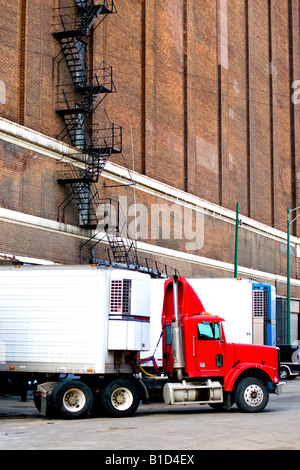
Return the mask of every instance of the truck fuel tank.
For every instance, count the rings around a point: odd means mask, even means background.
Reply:
[[[208,379],[205,383],[195,382],[188,382],[184,381],[176,383],[168,383],[164,385],[163,394],[164,401],[167,405],[195,403],[203,404],[210,403],[223,403],[223,390],[222,386],[219,382]]]

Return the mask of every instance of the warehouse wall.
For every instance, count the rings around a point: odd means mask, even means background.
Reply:
[[[282,234],[286,229],[286,208],[299,206],[299,104],[292,101],[293,85],[300,78],[299,47],[299,0],[116,0],[117,14],[109,15],[100,25],[96,22],[88,42],[88,59],[91,68],[97,68],[102,60],[112,66],[117,93],[110,94],[96,110],[92,122],[106,125],[108,119],[123,127],[123,154],[111,157],[112,163],[128,167],[137,173],[171,187],[233,212],[239,200],[241,215],[282,232],[278,240],[252,230],[241,230],[240,261],[242,266],[284,276],[286,271],[286,244]],[[0,117],[56,139],[65,126],[56,111],[58,83],[71,83],[58,40],[52,35],[56,8],[75,4],[72,0],[45,2],[41,0],[18,0],[11,4],[0,0]],[[65,214],[58,216],[58,207],[69,191],[57,183],[60,157],[46,157],[43,151],[29,147],[2,135],[0,151],[0,207],[11,210],[75,226],[79,225],[76,203],[71,204]],[[23,225],[10,232],[5,224],[0,246],[1,252],[35,255],[61,262],[77,262],[79,246],[90,234],[81,232],[71,239],[68,235],[69,249],[63,249],[62,232],[46,236],[51,248],[40,241],[40,230],[34,237],[22,236]],[[211,211],[204,216],[204,242],[193,254],[226,263],[232,263],[234,251],[234,220],[226,223]],[[127,187],[116,187],[103,176],[97,187],[103,197],[127,196],[129,205],[136,201],[145,206],[151,214],[151,205],[165,202],[163,193],[150,194]],[[149,233],[142,241],[181,253],[188,252],[185,239],[152,239]],[[198,274],[203,275],[223,272],[218,269],[202,267]],[[295,241],[293,272],[297,278],[297,245]],[[293,236],[299,236],[299,219],[292,226]]]
[[[299,0],[197,0],[193,1],[181,0],[125,0],[116,3],[117,14],[108,16],[95,30],[90,45],[90,64],[96,68],[103,59],[112,66],[117,92],[104,101],[93,120],[105,122],[104,107],[111,120],[124,126],[124,154],[128,163],[138,171],[231,209],[239,200],[243,212],[255,219],[280,228],[287,206],[294,207],[299,189],[296,154],[299,144],[299,111],[291,105],[292,83],[300,77],[299,62]],[[69,80],[58,42],[52,35],[55,21],[55,7],[74,4],[68,0],[52,2],[20,0],[11,5],[1,1],[1,81],[6,90],[5,103],[1,104],[1,116],[56,137],[63,128],[62,119],[55,113],[57,84]]]
[[[114,67],[118,92],[107,104],[109,111],[124,128],[125,137],[125,152],[129,163],[141,172],[233,210],[236,202],[240,202],[241,210],[249,216],[275,227],[283,229],[287,206],[295,207],[299,186],[299,175],[296,153],[298,146],[299,113],[291,102],[292,84],[299,75],[298,44],[299,2],[254,0],[173,2],[167,0],[154,2],[149,0],[142,2],[123,2],[118,7],[118,17],[107,26],[106,37],[111,47],[106,49],[105,56]],[[131,35],[126,55],[122,48],[129,31]],[[119,29],[122,33],[121,40],[116,42]],[[293,34],[288,33],[293,25]],[[118,105],[122,96],[122,107]]]

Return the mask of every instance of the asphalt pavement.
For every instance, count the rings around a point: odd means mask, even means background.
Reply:
[[[140,405],[135,415],[129,418],[90,417],[78,420],[48,419],[39,414],[34,405],[32,396],[28,396],[27,402],[21,402],[19,397],[0,396],[0,450],[99,450],[113,460],[113,464],[124,463],[115,460],[125,451],[133,451],[128,454],[134,456],[136,452],[144,450],[150,451],[154,462],[142,461],[146,463],[165,463],[157,461],[162,451],[171,451],[185,455],[186,460],[201,450],[300,450],[300,378],[287,382],[281,396],[271,395],[267,408],[261,413],[242,413],[235,406],[229,411],[217,411],[208,406],[190,405],[166,406],[162,404]],[[133,460],[125,462],[134,468],[138,467]],[[190,460],[189,464],[196,463]]]

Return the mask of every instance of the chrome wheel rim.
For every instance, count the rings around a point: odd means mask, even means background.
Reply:
[[[262,402],[264,398],[264,394],[262,389],[259,385],[255,384],[251,384],[245,389],[244,396],[245,401],[249,406],[254,407],[259,406]]]

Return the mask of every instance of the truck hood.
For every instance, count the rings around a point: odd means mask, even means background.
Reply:
[[[239,365],[236,363],[250,363],[261,366],[268,366],[277,369],[277,348],[275,347],[259,345],[247,344],[231,343],[233,350],[234,364]]]

